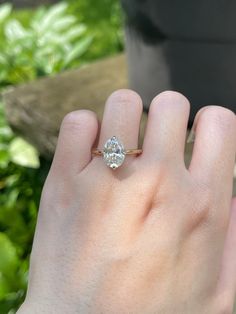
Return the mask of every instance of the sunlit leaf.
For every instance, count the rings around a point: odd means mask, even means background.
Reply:
[[[7,3],[0,5],[0,23],[2,23],[10,14],[12,10],[12,5],[10,3]]]
[[[38,43],[40,48],[44,49],[45,45],[47,45],[53,47],[54,44],[63,44],[64,41],[62,36],[58,33],[54,32],[47,32],[39,39]],[[54,46],[54,53],[58,50],[58,49],[59,48]]]
[[[42,19],[46,11],[46,8],[44,7],[39,7],[36,11],[32,18],[30,22],[30,26],[33,30],[38,31],[40,27],[41,23],[41,19]]]
[[[53,6],[41,17],[40,24],[40,28],[41,32],[43,32],[52,26],[57,20],[57,18],[61,16],[66,10],[68,6],[65,2],[61,2]]]
[[[19,190],[17,189],[13,189],[13,191],[12,189],[8,195],[8,198],[6,204],[7,207],[11,207],[14,206],[15,202],[16,203],[19,193]]]
[[[12,131],[8,125],[5,125],[1,126],[0,124],[0,138],[3,137],[9,137],[13,134]]]
[[[0,257],[1,255],[0,262],[0,272],[4,274],[8,274],[8,273],[13,271],[17,266],[18,262],[18,259],[15,247],[14,246],[7,236],[6,234],[0,232]]]
[[[0,64],[3,65],[7,65],[7,60],[6,56],[2,53],[0,53]]]
[[[64,62],[64,66],[66,66],[77,58],[84,54],[87,50],[91,43],[93,38],[91,36],[80,40],[68,54],[65,58]]]
[[[55,31],[59,32],[57,31],[62,31],[66,29],[71,26],[71,25],[75,23],[76,19],[74,16],[69,15],[67,16],[62,17],[53,23],[52,27]]]
[[[39,166],[39,161],[38,154],[35,148],[27,142],[24,140],[20,138],[15,138],[11,143],[9,149],[10,154],[11,158],[11,161],[19,165],[32,168],[38,168]]]
[[[27,35],[27,33],[26,31],[19,21],[15,20],[10,20],[10,21],[6,23],[4,31],[5,31],[5,34],[9,41],[10,40],[15,40],[23,37]]]
[[[86,31],[86,26],[82,24],[81,25],[75,26],[74,26],[68,30],[68,31],[61,35],[65,38],[65,40],[70,41],[71,41],[80,36]]]

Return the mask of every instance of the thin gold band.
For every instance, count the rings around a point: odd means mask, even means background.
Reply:
[[[144,151],[141,149],[129,149],[124,151],[125,153],[125,155],[139,155]],[[92,150],[92,155],[98,156],[102,156],[103,154],[103,150],[95,149]]]

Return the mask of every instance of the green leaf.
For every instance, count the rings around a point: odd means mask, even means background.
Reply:
[[[76,19],[74,16],[69,15],[69,16],[62,17],[56,21],[54,23],[52,27],[55,31],[60,32],[58,31],[62,31],[66,29],[71,26],[71,25],[75,23]]]
[[[6,279],[0,271],[0,300],[4,299],[5,296],[9,293],[10,289],[10,288],[7,278]]]
[[[10,155],[8,151],[6,150],[0,150],[0,168],[6,168],[10,160]]]
[[[93,37],[91,36],[80,40],[72,49],[65,58],[64,63],[64,67],[68,66],[69,64],[77,58],[79,57],[87,51],[93,39]]]
[[[8,138],[13,135],[12,131],[9,126],[5,124],[6,125],[1,125],[1,122],[0,125],[0,138],[4,137]]]
[[[27,142],[17,136],[10,144],[9,150],[11,158],[11,161],[19,165],[32,168],[38,168],[40,164],[38,154],[35,148]]]
[[[12,9],[12,5],[9,3],[5,3],[7,4],[2,4],[0,7],[0,23],[2,23],[11,13]]]
[[[19,21],[15,20],[11,20],[7,23],[6,23],[4,31],[6,36],[8,40],[13,41],[14,41],[21,38],[25,37],[28,33],[27,32],[24,28]]]
[[[40,7],[34,12],[36,13],[32,16],[32,20],[31,18],[29,25],[30,23],[30,28],[35,32],[37,33],[40,29],[41,23],[42,20],[44,15],[45,15],[46,9],[45,7]]]
[[[75,26],[71,28],[66,32],[63,34],[61,35],[66,39],[64,40],[71,41],[82,35],[86,30],[87,29],[85,25],[81,24],[77,26]]]
[[[17,189],[13,189],[13,191],[12,189],[8,195],[8,198],[6,204],[7,207],[11,208],[16,202],[19,194],[19,190]]]
[[[3,65],[7,65],[7,60],[6,56],[2,53],[0,53],[0,64]]]
[[[18,263],[18,259],[15,247],[7,236],[6,234],[0,232],[0,257],[1,255],[0,262],[0,273],[4,274],[11,276],[12,270],[13,272],[16,268]]]
[[[50,46],[54,48],[53,50],[54,53],[57,52],[58,48],[54,46],[54,47],[52,46],[55,44],[63,44],[64,42],[63,36],[62,36],[58,33],[51,31],[53,32],[48,32],[43,35],[40,39],[39,41],[39,45],[41,49],[44,49],[45,45],[46,45]]]
[[[52,26],[63,13],[65,13],[66,10],[68,6],[65,2],[61,2],[61,3],[55,5],[50,8],[42,17],[40,23],[40,30],[38,30],[42,33],[48,29],[49,27],[49,30]]]

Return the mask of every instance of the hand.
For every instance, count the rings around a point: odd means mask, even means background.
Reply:
[[[127,156],[123,165],[115,171],[107,167],[101,157],[94,157],[91,161],[91,149],[98,137],[98,147],[102,148],[107,139],[116,134],[127,149],[137,147],[142,104],[140,97],[131,90],[121,90],[112,94],[107,101],[99,137],[97,120],[94,113],[82,110],[68,114],[62,124],[54,160],[43,191],[31,259],[29,285],[26,299],[18,313],[72,314],[76,313],[143,314],[215,314],[232,313],[236,286],[236,201],[231,201],[233,171],[236,148],[236,123],[234,113],[222,107],[209,106],[198,112],[194,127],[196,136],[191,164],[187,170],[184,161],[184,149],[189,110],[189,103],[185,97],[175,92],[165,92],[157,96],[152,102],[150,109],[143,147],[143,152],[139,157]]]

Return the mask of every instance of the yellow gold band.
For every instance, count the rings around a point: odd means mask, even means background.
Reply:
[[[143,150],[141,149],[129,149],[124,151],[125,153],[125,155],[138,155],[142,154]],[[95,149],[92,150],[92,155],[97,156],[102,156],[103,154],[103,150]]]

